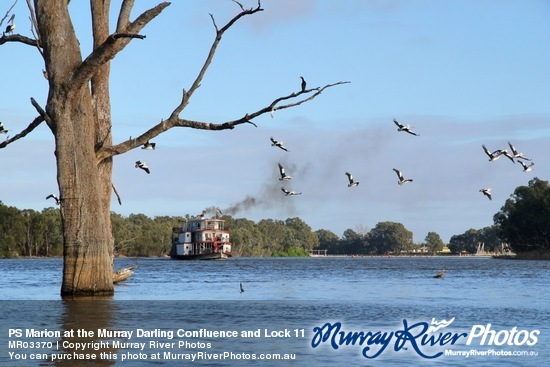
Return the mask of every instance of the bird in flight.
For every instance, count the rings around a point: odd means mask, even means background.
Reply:
[[[146,162],[142,162],[138,160],[137,162],[136,160],[135,167],[138,168],[139,168],[143,170],[147,173],[150,174],[150,171],[148,166]]]
[[[492,152],[490,152],[488,148],[484,145],[482,145],[482,147],[484,151],[489,158],[489,161],[493,161],[499,159],[501,155],[503,155],[505,152],[505,151],[499,149]],[[507,150],[506,152],[507,153]]]
[[[289,180],[293,178],[292,177],[288,175],[286,175],[285,171],[282,165],[280,163],[278,164],[280,176],[279,180],[281,181],[285,180]]]
[[[5,134],[10,130],[6,130],[4,127],[2,122],[0,122],[0,134]]]
[[[243,293],[244,291],[243,284],[244,283],[240,282],[240,293]]]
[[[483,195],[487,196],[489,200],[492,200],[491,188],[485,188],[478,190],[483,193]]]
[[[284,142],[282,141],[278,141],[276,140],[272,137],[270,137],[272,144],[270,145],[275,146],[285,151],[288,151],[288,149],[283,146]]]
[[[53,198],[55,201],[56,205],[60,205],[60,199],[56,196],[53,194],[51,194],[47,196],[46,199],[47,200],[51,198]]]
[[[397,169],[393,168],[397,175],[399,180],[398,179],[398,184],[401,185],[408,183],[413,181],[413,179],[405,179],[402,174],[402,172]]]
[[[354,187],[359,185],[359,182],[354,180],[351,173],[347,172],[345,174],[348,178],[349,184],[348,182],[348,187]]]
[[[512,152],[512,157],[518,159],[518,160],[521,159],[530,161],[531,159],[525,157],[523,153],[518,152],[516,148],[512,145],[510,141],[508,141],[508,144]]]
[[[441,271],[434,276],[434,278],[439,278],[444,277],[445,273],[445,269],[442,269]]]
[[[532,162],[528,165],[522,161],[520,160],[517,161],[521,164],[522,168],[523,166],[523,171],[526,172],[532,171],[534,164],[534,162]]]
[[[292,191],[286,190],[283,186],[281,189],[285,194],[287,196],[297,195],[301,195],[303,193],[299,192],[301,193],[294,192],[296,191]]]
[[[156,146],[156,143],[147,141],[142,147],[141,149],[148,150],[154,150]]]
[[[418,136],[419,134],[416,133],[411,130],[412,126],[407,124],[408,125],[404,125],[400,123],[395,119],[393,119],[393,121],[396,125],[398,127],[398,131],[403,131],[408,133],[412,135]]]

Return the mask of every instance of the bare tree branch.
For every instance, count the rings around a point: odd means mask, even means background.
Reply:
[[[135,0],[124,0],[122,3],[117,23],[116,32],[121,32],[125,31],[127,27],[130,23],[130,15],[134,5]]]
[[[167,120],[163,120],[159,123],[138,137],[133,139],[131,138],[119,144],[111,146],[98,146],[96,151],[98,162],[116,155],[122,154],[139,146],[154,138],[164,132],[174,127],[186,127],[205,130],[223,130],[232,129],[241,124],[247,123],[258,126],[251,120],[266,113],[273,113],[273,111],[293,107],[314,99],[326,89],[335,86],[348,83],[342,81],[315,88],[303,90],[275,99],[267,106],[251,113],[247,113],[241,118],[221,123],[215,123],[195,121],[180,118],[179,116],[188,103],[190,98],[199,86],[213,58],[217,48],[225,31],[229,29],[236,21],[243,17],[263,10],[259,0],[257,8],[245,9],[238,1],[232,0],[241,8],[241,12],[231,19],[226,25],[219,29],[213,16],[210,15],[216,32],[216,36],[212,44],[207,57],[203,65],[189,91],[183,90],[181,101],[179,105],[175,108]],[[288,100],[294,100],[294,102],[283,104],[278,104]],[[309,95],[306,97],[301,97],[304,95]]]
[[[33,105],[40,115],[44,120],[52,131],[53,132],[55,132],[55,123],[51,120],[49,116],[43,108],[38,104],[34,98],[31,98],[31,104]]]
[[[127,33],[116,33],[110,36],[111,37],[115,40],[121,38],[133,38],[144,39],[147,37],[144,35]]]
[[[0,21],[0,27],[1,27],[3,23],[8,17],[10,13],[15,6],[17,4],[18,0],[15,0],[15,1],[10,8],[9,8],[4,16]]]
[[[31,3],[31,0],[26,0],[30,15],[31,25],[31,32],[35,38],[36,42],[36,46],[39,52],[44,59],[44,54],[42,49],[40,40],[39,36],[37,20],[36,19],[34,9]]]
[[[121,197],[120,196],[113,182],[112,184],[111,182],[113,191],[114,192],[117,198],[117,200],[120,206],[121,205],[122,205]]]
[[[163,120],[143,134],[136,138],[131,138],[119,144],[108,147],[103,147],[97,151],[98,162],[110,157],[121,154],[140,146],[166,131],[174,127],[185,127],[197,129],[215,131],[233,129],[237,126],[243,124],[248,123],[257,126],[251,120],[264,114],[269,113],[275,110],[279,110],[297,106],[313,99],[319,95],[326,89],[335,86],[350,83],[346,81],[342,81],[290,94],[276,99],[267,106],[251,113],[247,113],[241,118],[221,123],[214,123],[204,122],[182,119],[177,116],[172,115],[169,119]],[[291,103],[278,105],[279,102],[299,97],[315,90],[315,93]]]
[[[212,44],[208,55],[200,71],[188,92],[185,91],[181,102],[173,111],[170,118],[177,118],[189,102],[189,100],[195,91],[200,85],[205,74],[212,61],[219,43],[225,31],[229,29],[234,23],[244,16],[253,14],[265,10],[261,8],[260,0],[258,3],[258,7],[245,10],[239,2],[234,1],[241,7],[242,11],[230,20],[225,26],[220,29],[217,26],[214,18],[212,14],[210,15],[216,31],[216,36]]]
[[[5,147],[10,144],[24,137],[34,130],[34,129],[44,121],[44,118],[41,116],[37,116],[22,132],[2,142],[0,142],[0,149]]]
[[[163,11],[170,3],[164,2],[152,8],[147,10],[140,15],[135,21],[128,24],[123,34],[117,36],[117,32],[108,37],[103,44],[95,49],[82,63],[75,73],[70,83],[67,89],[77,91],[84,83],[88,82],[100,66],[111,60],[134,38],[145,38],[138,35],[139,31],[143,29],[146,25]],[[124,11],[131,11],[131,8]],[[130,2],[125,6],[130,6]]]
[[[38,47],[38,44],[37,40],[24,36],[18,34],[12,35],[7,35],[4,32],[0,38],[0,45],[1,45],[8,42],[18,42],[32,46],[34,46]],[[4,17],[0,20],[0,26],[1,28],[2,24],[9,15],[11,11],[16,4],[18,0],[16,0],[14,3],[6,13]]]
[[[37,41],[28,37],[17,34],[11,35],[5,35],[5,34],[0,37],[0,45],[1,45],[8,42],[18,42],[32,46],[33,46],[37,47],[38,45]]]

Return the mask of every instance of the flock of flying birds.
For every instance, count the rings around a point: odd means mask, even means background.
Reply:
[[[418,136],[418,134],[412,131],[412,127],[409,125],[404,125],[400,123],[394,119],[393,121],[396,125],[398,127],[398,131],[406,132],[412,135]],[[414,181],[409,178],[405,178],[400,170],[394,168],[393,170],[395,171],[398,177],[398,184],[401,185]],[[348,187],[355,187],[359,185],[359,181],[354,180],[353,175],[349,172],[344,172],[348,179]],[[278,167],[279,167],[280,181],[290,180],[292,177],[286,174],[283,166],[279,162]],[[271,137],[272,146],[277,147],[283,150],[288,152],[288,149],[284,145],[284,141],[278,141]],[[302,193],[288,190],[283,187],[281,189],[286,196],[299,195]]]
[[[507,157],[513,163],[519,162],[524,172],[528,172],[533,169],[534,163],[531,159],[526,157],[523,153],[519,152],[508,140],[509,149],[498,149],[491,152],[485,145],[482,145],[483,150],[491,162],[497,160],[502,156]],[[408,124],[404,125],[399,122],[394,118],[393,121],[397,127],[397,132],[404,132],[416,136],[420,135],[412,131],[412,126]],[[293,178],[286,173],[282,164],[278,163],[279,175],[279,181],[283,182],[291,180]],[[414,181],[410,178],[405,178],[400,170],[393,168],[398,178],[397,184],[403,185]],[[289,153],[289,150],[284,146],[285,142],[276,140],[270,136],[271,146],[279,148]],[[355,180],[350,172],[344,172],[348,180],[348,187],[355,187],[359,185],[359,181]],[[150,169],[146,162],[139,160],[135,162],[135,167],[143,170],[150,175]],[[281,189],[285,196],[301,195],[303,193],[287,189],[283,186]],[[149,150],[155,150],[156,143],[147,141],[140,149]],[[489,199],[492,200],[491,188],[488,187],[478,190]],[[61,200],[51,193],[46,199],[53,198],[58,206]],[[0,121],[0,133],[7,133],[8,130],[4,129],[3,125]],[[529,164],[524,162],[529,160]]]
[[[508,144],[510,151],[506,149],[498,149],[492,152],[484,145],[482,145],[482,149],[489,158],[490,163],[491,162],[496,160],[503,156],[507,157],[513,163],[519,162],[524,172],[532,171],[534,164],[531,159],[525,157],[524,153],[518,152],[516,148],[512,144],[509,140]],[[491,188],[487,187],[479,190],[482,194],[486,196],[490,200],[492,200]],[[531,161],[528,165],[525,161]]]
[[[482,145],[483,150],[491,162],[497,160],[502,156],[506,157],[513,163],[519,162],[524,172],[530,172],[533,168],[534,162],[516,149],[509,140],[508,145],[510,149],[498,149],[491,152],[485,145]],[[420,136],[416,132],[412,131],[412,126],[408,124],[404,125],[395,119],[392,120],[397,127],[397,132],[404,132],[416,136]],[[402,185],[414,181],[410,178],[405,178],[400,170],[393,168],[398,178],[397,184]],[[283,182],[293,179],[285,171],[284,167],[278,162],[279,174],[279,180]],[[353,175],[349,172],[344,172],[348,180],[348,187],[358,187],[359,181],[354,180]],[[146,162],[139,160],[135,162],[135,167],[143,170],[150,175],[150,169]],[[270,138],[273,147],[277,147],[287,152],[289,151],[284,145],[284,141],[278,141],[271,137]],[[6,29],[5,33],[11,33],[15,29],[14,16],[12,16]],[[281,189],[285,196],[301,195],[303,193],[285,189],[284,185]],[[156,143],[147,141],[140,149],[149,150],[155,150]],[[489,199],[492,200],[491,188],[488,187],[478,190]],[[53,198],[58,206],[61,200],[51,193],[46,199]],[[5,129],[1,121],[0,123],[0,134],[6,134],[9,130]],[[301,87],[303,93],[306,88],[306,83],[303,77],[300,77],[302,81]],[[524,161],[530,161],[529,165]]]
[[[531,159],[526,157],[523,153],[519,152],[509,140],[508,145],[510,149],[498,149],[492,152],[484,145],[481,146],[489,158],[489,161],[494,161],[503,156],[507,157],[513,163],[519,162],[524,172],[532,171],[534,164]],[[420,136],[416,132],[412,131],[412,126],[408,124],[404,125],[395,119],[392,120],[397,127],[397,132],[405,132],[411,135]],[[410,178],[405,178],[400,170],[393,168],[398,178],[397,184],[401,185],[412,182],[414,180]],[[359,181],[355,181],[352,174],[349,172],[344,172],[348,179],[348,187],[355,187],[359,185]],[[284,181],[293,178],[286,174],[283,166],[280,163],[278,164],[280,176],[279,180]],[[288,150],[284,145],[284,141],[278,141],[271,137],[272,146],[274,146],[288,152]],[[487,187],[479,190],[485,196],[492,200],[491,188]],[[286,196],[295,195],[300,195],[301,193],[287,190],[283,187],[280,189],[284,192]],[[524,161],[530,161],[529,165]]]

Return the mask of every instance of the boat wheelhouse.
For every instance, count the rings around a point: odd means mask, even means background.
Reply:
[[[172,246],[170,254],[171,258],[185,260],[223,260],[231,257],[231,244],[229,241],[229,235],[230,231],[224,229],[224,220],[216,218],[206,218],[202,215],[197,219],[189,220],[184,227],[174,227],[172,233]]]

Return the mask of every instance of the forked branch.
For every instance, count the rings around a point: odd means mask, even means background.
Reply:
[[[37,102],[31,97],[31,104],[38,110],[39,114],[25,129],[16,135],[11,138],[8,138],[2,142],[0,142],[0,149],[5,147],[14,142],[24,137],[30,133],[44,121],[48,124],[53,131],[53,127],[54,128],[47,114]]]
[[[188,91],[184,89],[180,103],[172,112],[166,120],[162,120],[150,129],[136,138],[131,138],[119,144],[111,146],[102,146],[97,148],[97,156],[98,162],[110,157],[121,154],[138,147],[173,127],[186,127],[204,130],[223,130],[232,129],[239,125],[247,123],[257,126],[252,119],[267,113],[300,105],[314,99],[326,89],[335,86],[348,83],[343,81],[319,87],[301,90],[275,99],[267,106],[252,112],[244,114],[241,118],[221,123],[194,121],[180,118],[180,114],[188,104],[191,97],[200,85],[206,72],[210,65],[224,33],[236,22],[244,16],[254,14],[263,10],[259,0],[256,8],[246,9],[238,1],[233,0],[242,10],[221,28],[218,28],[214,17],[210,15],[216,32],[216,36],[204,63],[197,76]],[[124,24],[127,15],[122,10],[119,19],[119,24]],[[128,6],[134,1],[128,0],[123,3],[123,9]],[[289,101],[285,104],[281,102]]]
[[[11,35],[13,34],[7,35],[4,32],[0,37],[0,45],[9,42],[17,42],[29,45],[38,47],[39,43],[36,39],[32,39],[28,37],[17,34]],[[16,0],[9,9],[4,16],[0,21],[0,29],[3,23],[8,17],[11,11],[16,4],[18,0]],[[31,14],[32,16],[32,11]]]
[[[320,87],[312,88],[304,91],[296,92],[275,99],[267,106],[250,113],[245,113],[243,117],[233,120],[220,123],[205,122],[189,120],[180,118],[174,115],[170,116],[167,120],[163,120],[146,132],[136,138],[127,140],[119,144],[108,147],[103,147],[97,151],[98,162],[110,157],[121,154],[138,147],[157,136],[174,127],[185,127],[197,129],[214,131],[234,129],[236,126],[247,123],[255,125],[252,121],[252,119],[273,111],[294,107],[312,100],[322,93],[325,89],[340,85],[350,83],[346,81],[341,81]],[[279,103],[288,100],[294,100],[293,102],[282,104]],[[305,97],[296,100],[300,95]],[[308,93],[315,92],[312,94]]]
[[[171,118],[175,118],[180,115],[189,102],[189,100],[193,94],[200,85],[208,68],[213,60],[215,53],[224,33],[238,20],[247,15],[251,15],[264,10],[261,6],[261,4],[259,0],[256,8],[246,9],[237,1],[233,0],[241,8],[241,12],[232,18],[226,25],[219,29],[212,14],[210,14],[216,32],[216,36],[212,44],[206,59],[195,80],[187,92],[184,89],[184,92],[181,103],[175,108],[171,115]]]
[[[92,77],[103,65],[111,60],[122,50],[128,45],[131,40],[135,38],[144,39],[145,36],[138,34],[142,29],[165,9],[171,3],[165,2],[161,3],[156,6],[145,11],[133,22],[129,22],[128,18],[134,1],[124,1],[122,5],[121,14],[119,17],[119,25],[116,32],[108,37],[103,44],[96,48],[82,63],[75,73],[68,90],[79,90],[82,85],[89,81]]]

